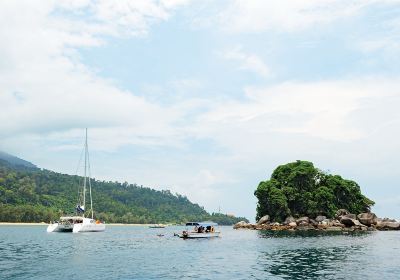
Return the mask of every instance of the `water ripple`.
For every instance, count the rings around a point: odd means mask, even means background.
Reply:
[[[242,230],[235,231],[228,227],[222,227],[223,238],[208,240],[180,240],[172,234],[183,229],[178,227],[156,230],[145,227],[109,226],[105,233],[65,234],[47,234],[44,227],[0,226],[0,279],[169,279],[361,279],[396,279],[400,272],[400,263],[396,257],[400,252],[400,232],[383,232],[360,234],[324,233],[304,233],[262,232]],[[159,238],[160,233],[165,236]]]

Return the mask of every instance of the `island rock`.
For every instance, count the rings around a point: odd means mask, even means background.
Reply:
[[[358,220],[354,219],[355,215],[353,214],[348,214],[344,216],[340,219],[340,223],[345,225],[346,227],[357,226],[361,226],[361,224]]]
[[[335,218],[339,220],[341,219],[341,217],[346,215],[350,213],[348,210],[344,209],[340,209],[336,211]]]
[[[265,216],[261,217],[257,223],[257,225],[260,225],[268,223],[270,219],[270,216],[268,215],[263,215]]]
[[[359,221],[363,224],[367,226],[376,225],[377,223],[377,216],[373,213],[362,213],[357,216],[357,217]]]
[[[326,219],[326,216],[317,216],[315,219],[316,222],[320,223]]]
[[[293,228],[297,227],[297,226],[296,222],[291,222],[287,224],[289,225],[289,226]]]
[[[249,224],[248,223],[244,221],[241,221],[237,223],[232,227],[235,229],[243,228],[247,228]]]
[[[310,220],[309,217],[302,217],[296,220],[297,225],[308,225]]]
[[[394,222],[390,221],[378,221],[376,228],[380,230],[399,230],[400,228],[400,223],[395,221]]]
[[[291,217],[293,216],[288,216],[283,223],[285,225],[289,225],[289,224],[294,222],[295,224],[296,222],[295,218]]]

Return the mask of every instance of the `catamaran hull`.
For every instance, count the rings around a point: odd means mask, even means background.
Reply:
[[[76,233],[81,232],[100,232],[105,231],[105,224],[99,221],[94,220],[94,219],[76,216],[65,216],[60,218],[60,221],[55,223],[50,224],[47,228],[47,232],[72,232]]]
[[[100,232],[105,231],[105,224],[75,224],[73,228],[73,233],[84,232]]]
[[[50,224],[47,228],[47,232],[73,232],[73,225],[67,225],[55,223],[54,224]]]

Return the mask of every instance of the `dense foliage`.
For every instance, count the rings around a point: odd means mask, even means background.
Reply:
[[[78,176],[73,176],[25,166],[16,166],[0,159],[0,221],[9,222],[46,222],[58,219],[60,215],[73,214],[77,202],[79,181],[83,179]],[[212,220],[220,224],[232,224],[244,219],[221,214],[209,214],[199,205],[191,203],[185,196],[174,194],[167,190],[159,191],[133,184],[92,180],[92,191],[95,214],[96,218],[101,219],[109,223],[182,223],[187,221]]]
[[[354,181],[343,179],[341,176],[328,174],[314,167],[313,163],[305,161],[297,161],[276,167],[269,181],[264,181],[259,184],[255,194],[258,200],[257,213],[257,219],[267,214],[275,221],[282,221],[288,216],[292,216],[296,217],[305,216],[314,217],[318,215],[324,215],[328,217],[333,217],[335,212],[339,209],[346,209],[355,214],[367,211],[375,203],[362,194],[359,185]]]

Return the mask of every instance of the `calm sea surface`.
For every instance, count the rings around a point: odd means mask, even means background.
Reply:
[[[157,279],[161,278],[166,279],[400,279],[400,232],[376,232],[360,234],[345,234],[339,233],[326,234],[272,233],[242,230],[235,231],[229,227],[220,227],[222,238],[207,240],[182,240],[173,236],[173,232],[180,232],[184,227],[171,227],[164,229],[150,229],[146,227],[122,226],[108,226],[105,233],[46,233],[46,226],[0,226],[0,279]],[[165,234],[159,238],[157,234]]]

